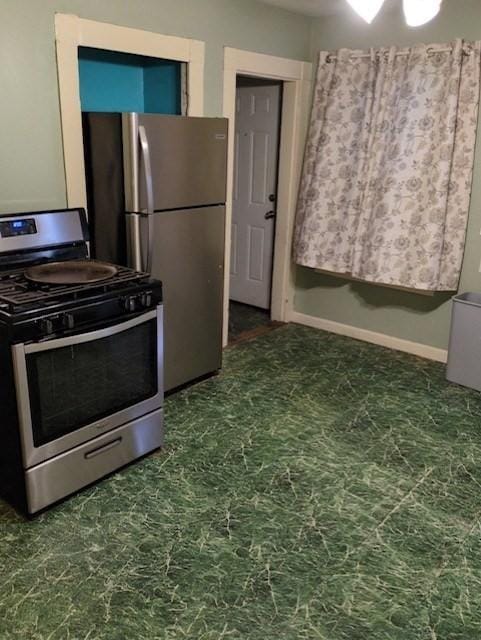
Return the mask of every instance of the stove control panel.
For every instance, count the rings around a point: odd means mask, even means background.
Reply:
[[[140,286],[133,290],[121,292],[117,295],[113,292],[107,297],[103,296],[99,299],[94,299],[87,304],[81,299],[76,301],[72,300],[71,306],[31,319],[26,322],[19,322],[15,329],[14,342],[44,341],[74,333],[86,332],[126,320],[127,315],[140,314],[159,305],[162,300],[161,286],[154,284],[154,286]]]
[[[32,218],[28,219],[18,219],[0,222],[0,236],[3,238],[8,238],[23,235],[37,234],[37,231],[35,219]]]

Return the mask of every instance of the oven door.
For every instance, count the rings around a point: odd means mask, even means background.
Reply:
[[[25,467],[28,468],[124,424],[160,408],[163,400],[163,310],[160,304],[156,309],[119,324],[90,332],[38,343],[13,345],[12,349],[21,440]]]

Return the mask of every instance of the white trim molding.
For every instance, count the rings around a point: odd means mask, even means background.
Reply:
[[[86,206],[86,194],[78,63],[78,47],[82,46],[166,59],[188,63],[188,115],[203,116],[204,88],[204,43],[200,41],[164,35],[152,32],[85,19],[73,15],[55,14],[55,25],[60,106],[65,168],[67,203],[70,207]]]
[[[273,320],[286,321],[293,303],[294,285],[293,269],[291,259],[291,244],[299,180],[302,164],[308,119],[308,111],[311,88],[312,67],[310,63],[225,47],[224,55],[223,116],[229,119],[228,167],[227,186],[224,288],[224,314],[223,343],[227,345],[229,304],[233,174],[234,168],[234,135],[236,96],[236,75],[243,75],[283,81],[283,99],[279,159],[279,174],[277,200],[277,212],[272,285],[271,316]]]
[[[293,311],[289,315],[289,321],[295,323],[375,344],[395,350],[409,353],[424,358],[444,363],[447,361],[447,350],[442,349],[410,341],[385,334],[372,331],[301,313]]]

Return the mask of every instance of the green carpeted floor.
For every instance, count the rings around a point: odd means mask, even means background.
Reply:
[[[223,374],[167,400],[168,448],[84,492],[32,522],[25,522],[4,505],[0,507],[0,638],[30,640],[314,639],[337,640],[479,640],[481,633],[481,395],[445,382],[443,366],[348,339],[291,325],[228,350]]]

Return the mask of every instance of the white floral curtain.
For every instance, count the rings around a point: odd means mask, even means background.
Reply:
[[[481,44],[458,41],[444,45],[416,46],[410,49],[379,49],[366,52],[343,49],[334,54],[321,52],[300,192],[294,240],[294,259],[299,265],[345,274],[371,282],[431,291],[456,290],[461,269],[470,199],[479,96]]]

